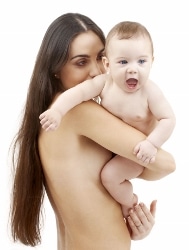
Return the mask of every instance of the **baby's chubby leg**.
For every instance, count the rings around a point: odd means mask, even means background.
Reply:
[[[130,181],[128,181],[134,178],[135,178],[141,174],[144,168],[144,167],[130,160],[125,158],[118,155],[117,155],[109,161],[104,167],[102,170],[101,175],[101,179],[104,186],[114,199],[122,205],[122,209],[124,217],[128,217],[128,211],[133,205],[137,204],[138,200],[138,197],[134,194],[133,193],[133,187]]]

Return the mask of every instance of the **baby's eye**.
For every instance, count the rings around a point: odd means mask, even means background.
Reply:
[[[141,59],[137,62],[140,64],[144,64],[145,62],[145,60],[143,59]]]
[[[122,60],[118,62],[121,64],[125,64],[129,63],[125,60]]]

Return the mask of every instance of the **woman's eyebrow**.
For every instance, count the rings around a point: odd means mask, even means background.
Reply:
[[[70,60],[81,57],[84,57],[89,58],[89,55],[83,54],[79,54],[81,55],[77,55],[70,58]]]
[[[82,57],[89,58],[90,56],[86,54],[81,54],[74,56],[69,59],[72,60],[76,58]],[[97,53],[100,54],[105,52],[105,48],[102,49]]]

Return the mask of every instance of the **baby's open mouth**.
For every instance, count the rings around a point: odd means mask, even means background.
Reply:
[[[131,78],[126,81],[128,88],[132,88],[131,89],[135,88],[138,82],[138,80],[134,78]]]

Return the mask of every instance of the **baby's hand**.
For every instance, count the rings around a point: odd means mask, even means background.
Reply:
[[[146,164],[153,163],[155,161],[155,157],[157,152],[157,148],[150,142],[147,140],[143,140],[145,141],[142,141],[136,145],[133,152],[137,157],[139,160]]]
[[[59,126],[61,122],[61,117],[62,119],[60,112],[56,111],[58,110],[52,109],[48,109],[39,116],[40,122],[40,124],[43,126],[41,127],[47,131],[52,130],[56,130]]]

